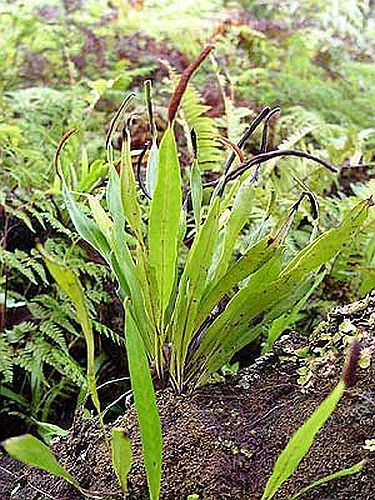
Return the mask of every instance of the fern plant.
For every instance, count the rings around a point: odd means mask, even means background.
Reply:
[[[47,278],[40,253],[33,249],[29,251],[16,250],[12,251],[0,247],[1,278],[0,299],[2,330],[0,336],[0,393],[4,400],[3,413],[14,411],[30,424],[34,424],[32,418],[43,422],[48,418],[53,419],[58,401],[77,394],[86,385],[79,348],[82,336],[76,316],[69,302],[51,286]],[[47,248],[50,253],[68,262],[70,267],[79,271],[86,287],[86,300],[91,316],[96,317],[98,308],[103,304],[110,302],[110,297],[105,289],[110,279],[109,273],[106,267],[86,261],[86,254],[76,246],[68,246],[64,237],[49,238]],[[124,341],[108,326],[98,321],[93,321],[93,327],[95,332],[115,345],[122,345]]]
[[[189,194],[183,201],[178,153],[173,129],[177,112],[191,75],[210,51],[210,46],[185,71],[176,87],[169,106],[169,124],[158,149],[157,178],[154,193],[148,193],[141,179],[140,186],[149,203],[140,202],[137,181],[132,167],[129,126],[124,126],[120,175],[115,169],[111,140],[131,96],[126,99],[112,121],[106,140],[110,169],[106,196],[108,211],[104,210],[98,198],[89,198],[92,219],[88,217],[78,206],[65,181],[57,157],[56,166],[62,178],[64,199],[73,222],[80,235],[100,252],[111,268],[119,284],[119,293],[122,298],[128,297],[126,314],[131,317],[141,336],[150,361],[154,361],[159,378],[164,381],[167,375],[177,391],[202,385],[241,348],[256,339],[261,334],[262,316],[273,307],[289,302],[295,293],[301,293],[301,285],[310,275],[333,257],[345,246],[366,218],[369,203],[365,200],[354,207],[339,226],[315,238],[285,263],[283,246],[296,212],[303,199],[307,196],[316,212],[314,196],[309,192],[304,192],[271,232],[248,248],[235,263],[232,259],[234,247],[250,215],[254,197],[254,178],[250,173],[251,168],[282,156],[295,156],[310,159],[331,170],[328,163],[304,152],[293,150],[265,151],[235,167],[227,163],[225,174],[204,186],[199,175],[192,176]],[[184,251],[185,224],[187,212],[192,209],[196,220],[194,240],[188,252]],[[204,188],[210,189],[209,202],[202,206]]]

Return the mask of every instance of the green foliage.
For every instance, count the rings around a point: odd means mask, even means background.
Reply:
[[[40,421],[54,418],[57,405],[66,398],[75,399],[79,388],[87,389],[81,357],[75,353],[75,348],[81,344],[81,331],[75,312],[66,296],[58,295],[56,288],[48,283],[39,252],[5,251],[0,247],[0,255],[11,255],[11,259],[4,259],[2,268],[6,293],[0,296],[0,303],[5,306],[10,321],[16,317],[15,323],[9,323],[0,336],[1,354],[1,377],[0,392],[5,399],[1,411],[5,413],[15,411],[33,425],[32,417]],[[95,317],[99,306],[110,299],[104,287],[109,279],[108,269],[91,262],[87,262],[82,251],[77,247],[68,247],[63,238],[49,239],[47,246],[48,251],[58,259],[64,259],[69,266],[79,272],[85,284],[87,302],[91,316]],[[117,345],[124,345],[123,340],[105,324],[93,321],[94,330],[101,336],[108,338]],[[20,376],[23,380],[18,397],[15,391],[18,387]],[[25,295],[21,294],[25,285]],[[20,261],[15,262],[16,256]],[[19,272],[19,266],[23,272]]]
[[[40,468],[56,476],[64,479],[79,489],[79,485],[77,481],[57,460],[49,448],[39,440],[30,434],[26,434],[18,437],[11,438],[2,443],[3,446],[10,455],[20,461],[28,465]]]
[[[175,280],[175,276],[181,205],[181,190],[180,167],[177,153],[177,149],[172,128],[168,128],[159,149],[159,160],[157,181],[150,208],[149,233],[148,237],[149,245],[149,255],[151,272],[155,272],[158,289],[160,296],[160,309],[161,317],[158,321],[159,327],[164,328],[164,313],[169,302]],[[136,205],[136,199],[131,201]]]
[[[345,388],[344,382],[340,381],[336,387],[292,437],[283,451],[278,458],[275,464],[273,472],[267,484],[261,500],[271,500],[283,483],[293,474],[311,446],[317,433],[328,419],[335,409],[344,392]]]
[[[0,395],[6,398],[2,413],[16,412],[39,429],[54,415],[54,408],[63,399],[76,399],[79,388],[85,394],[87,387],[79,346],[84,342],[78,316],[67,295],[58,293],[33,245],[48,238],[47,250],[84,282],[86,311],[94,319],[101,307],[112,300],[107,291],[115,275],[120,298],[130,297],[134,322],[143,341],[149,363],[156,361],[157,376],[180,391],[206,382],[242,346],[258,338],[265,338],[264,350],[269,349],[282,332],[313,311],[325,309],[331,304],[319,282],[323,275],[345,282],[355,296],[365,294],[375,286],[374,209],[364,222],[367,200],[375,194],[371,177],[375,143],[371,117],[374,113],[373,27],[370,3],[325,1],[248,3],[231,24],[233,12],[219,0],[179,3],[157,2],[138,9],[115,1],[113,10],[107,3],[83,2],[81,8],[52,0],[42,5],[34,0],[9,2],[0,7],[1,46],[0,79],[2,116],[0,120],[0,223],[2,232],[0,249],[1,375]],[[111,134],[106,158],[102,125],[130,87],[137,89],[140,78],[148,74],[160,89],[158,58],[170,59],[176,69],[201,49],[201,39],[211,34],[210,17],[214,18],[217,42],[213,64],[216,80],[201,72],[195,84],[189,83],[174,125],[162,139],[163,152],[158,149],[158,129],[164,128],[165,102],[162,92],[156,92],[150,119],[152,146],[147,159],[146,188],[152,204],[140,195],[132,167],[134,154],[128,133],[123,136],[119,177],[111,160],[116,153],[116,134]],[[263,164],[258,182],[245,175],[226,185],[219,198],[202,185],[212,178],[208,168],[219,171],[223,153],[216,137],[221,134],[236,143],[246,127],[246,121],[264,102],[278,102],[284,113],[271,127],[269,145],[279,142],[279,149],[298,148],[315,154],[343,168],[339,177],[321,168],[312,168],[305,159],[283,158]],[[66,186],[51,168],[54,152],[64,131],[75,126],[82,132],[67,143],[58,159]],[[99,347],[101,335],[122,349],[124,340],[101,321],[90,319]],[[297,214],[293,207],[301,189],[314,193],[320,208],[317,220],[302,202]],[[244,148],[245,155],[258,152],[262,134],[257,129]],[[102,254],[107,265],[97,264],[98,255],[79,248],[79,236]],[[179,184],[180,161],[182,180],[190,180],[191,198],[183,204],[188,188]],[[370,163],[358,183],[356,165]],[[257,31],[248,23],[247,8],[252,19],[258,17]],[[170,70],[170,80],[175,85],[179,70]],[[133,101],[131,110],[142,115],[141,105]],[[193,128],[197,137],[197,153],[190,138]],[[197,157],[189,171],[185,167],[192,155]],[[352,166],[349,182],[345,182],[346,167]],[[76,226],[68,224],[66,207]],[[120,56],[121,39],[128,50]],[[111,129],[121,125],[122,113]],[[361,211],[354,224],[349,217]],[[302,28],[295,24],[297,9]],[[106,198],[102,193],[108,176]],[[133,148],[139,138],[135,129]]]
[[[16,437],[10,438],[1,443],[8,454],[12,457],[29,466],[36,467],[46,471],[55,476],[65,480],[79,490],[85,496],[93,496],[90,491],[80,487],[79,482],[62,466],[48,446],[30,434],[26,434]],[[113,467],[124,494],[127,489],[127,485],[126,478],[131,466],[132,461],[131,444],[129,439],[121,428],[112,428],[111,456]]]
[[[95,378],[94,355],[94,340],[92,323],[89,315],[82,287],[74,272],[54,260],[49,256],[40,248],[47,267],[52,276],[56,281],[59,287],[66,293],[73,304],[85,338],[87,355],[87,373],[86,373],[88,388],[94,405],[100,417],[100,404],[97,391]]]
[[[134,319],[131,304],[125,307],[126,311],[125,334],[130,377],[134,396],[134,400],[141,434],[144,460],[150,496],[150,500],[158,500],[160,490],[162,451],[162,440],[160,420],[156,404],[155,394],[143,342],[137,325]]]
[[[129,138],[122,150],[122,167],[120,176],[112,169],[110,184],[107,191],[108,215],[98,203],[91,205],[93,219],[86,217],[65,186],[63,193],[69,212],[79,233],[99,251],[111,266],[120,286],[120,296],[129,296],[133,303],[134,318],[150,359],[155,361],[158,375],[161,379],[165,370],[169,371],[173,385],[180,391],[188,384],[192,387],[203,384],[241,348],[259,337],[264,323],[255,328],[251,322],[277,305],[280,314],[289,309],[290,299],[297,300],[300,285],[347,246],[367,217],[369,202],[365,200],[355,205],[338,226],[321,234],[284,259],[283,247],[299,205],[306,194],[317,204],[310,191],[305,192],[271,233],[249,247],[237,262],[232,264],[237,241],[252,212],[256,191],[253,178],[246,170],[231,171],[220,180],[205,209],[205,220],[197,229],[192,246],[183,259],[176,257],[183,252],[185,232],[181,190],[180,169],[173,129],[171,124],[164,134],[160,145],[156,187],[150,204],[143,215],[130,163]],[[170,366],[164,362],[163,349],[170,343]],[[130,231],[124,234],[122,225],[116,221],[126,221]],[[226,296],[229,300],[227,306],[220,311],[220,302]],[[141,219],[148,221],[148,233],[145,237]],[[127,240],[136,251],[133,256]],[[226,200],[225,196],[230,196],[229,208]],[[113,254],[108,253],[110,248],[116,249]],[[119,195],[123,206],[118,205]]]
[[[130,439],[126,434],[123,429],[115,427],[113,428],[111,433],[112,437],[111,445],[112,451],[112,463],[117,477],[121,486],[122,491],[125,493],[127,490],[127,476],[130,471],[132,463],[132,456],[131,443]]]

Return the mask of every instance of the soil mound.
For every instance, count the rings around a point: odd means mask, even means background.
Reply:
[[[363,345],[370,356],[374,353],[375,313],[375,293],[358,302],[333,309],[310,339],[293,334],[286,336],[278,344],[274,354],[262,357],[251,367],[220,383],[209,385],[191,395],[176,396],[167,391],[160,393],[158,403],[163,426],[164,448],[162,488],[161,499],[166,500],[186,499],[191,494],[202,500],[259,499],[278,455],[285,446],[289,438],[314,410],[339,379],[344,359],[345,341],[354,331],[361,337]],[[361,473],[336,480],[303,495],[305,500],[368,500],[375,497],[375,455],[363,447],[366,441],[375,437],[375,368],[373,363],[364,368],[359,368],[355,385],[347,391],[335,412],[321,431],[309,452],[294,475],[275,498],[286,499],[303,487],[315,480],[366,458],[366,463]],[[68,436],[57,441],[53,448],[61,461],[80,481],[83,487],[99,493],[99,498],[108,499],[121,498],[100,431],[94,419],[86,420],[78,416]],[[0,472],[1,499],[35,499],[78,500],[83,496],[62,481],[58,481],[45,473],[26,468],[3,455]],[[129,433],[134,447],[134,463],[129,479],[129,499],[147,499],[147,487],[140,455],[140,439],[134,411],[131,407],[115,424],[123,426]],[[306,346],[310,353],[318,353],[307,388],[298,383],[298,369],[306,365],[300,349]]]

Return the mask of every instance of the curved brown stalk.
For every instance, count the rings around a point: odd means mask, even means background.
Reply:
[[[190,80],[194,73],[209,54],[213,49],[214,45],[210,44],[204,48],[198,56],[184,71],[181,76],[178,84],[174,92],[170,101],[168,111],[168,115],[169,123],[172,123],[175,117],[182,99],[183,95]]]
[[[139,156],[137,161],[136,172],[136,177],[139,185],[142,191],[146,197],[150,200],[152,199],[151,195],[148,192],[142,178],[141,171],[142,163],[145,156],[151,144],[150,142],[146,142]]]
[[[332,172],[337,173],[337,169],[328,162],[307,152],[296,150],[276,150],[260,154],[255,156],[241,165],[235,170],[226,176],[223,182],[223,186],[242,175],[248,169],[257,164],[262,164],[268,161],[278,157],[289,156],[293,156],[308,159],[317,163],[321,165],[326,168]]]
[[[55,153],[53,161],[54,167],[58,176],[61,178],[61,174],[59,170],[59,158],[62,151],[65,145],[70,138],[71,137],[77,133],[78,133],[78,129],[73,128],[66,131],[61,138],[57,147]]]
[[[265,106],[254,119],[247,128],[237,143],[238,148],[242,148],[247,141],[251,136],[257,128],[267,116],[271,110],[270,106]],[[228,158],[224,166],[224,175],[228,172],[235,159],[235,153],[232,152]]]

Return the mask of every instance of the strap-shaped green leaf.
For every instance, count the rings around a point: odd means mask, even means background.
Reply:
[[[301,497],[306,493],[312,489],[336,479],[357,473],[361,471],[365,463],[365,460],[363,460],[350,467],[339,470],[331,474],[325,476],[313,482],[296,493],[290,500],[295,500]]]
[[[225,294],[229,294],[236,285],[256,271],[272,257],[274,253],[280,246],[281,242],[277,241],[269,242],[269,236],[267,236],[248,249],[246,253],[228,270],[226,274],[217,281],[211,284],[204,296],[199,307],[199,311],[196,320],[196,329],[200,326],[213,309],[219,302]]]
[[[297,321],[299,313],[305,305],[311,295],[321,283],[326,273],[322,272],[317,276],[312,284],[308,288],[305,294],[289,309],[284,313],[276,317],[268,330],[266,339],[262,349],[262,354],[264,354],[271,350],[272,346],[279,338],[284,331],[294,323]]]
[[[89,389],[93,403],[98,412],[99,416],[101,415],[99,398],[97,393],[94,362],[95,358],[94,351],[94,338],[92,325],[81,284],[74,272],[70,269],[54,260],[41,249],[44,261],[49,271],[59,286],[68,296],[72,302],[74,307],[83,332],[86,344],[87,354],[87,379]]]
[[[283,271],[282,276],[286,277],[294,274],[298,272],[310,272],[329,260],[338,252],[348,245],[349,241],[353,236],[357,230],[364,222],[368,214],[369,200],[362,200],[352,209],[339,226],[328,231],[308,245],[291,260]]]
[[[89,195],[88,198],[91,211],[93,217],[101,232],[106,237],[107,241],[110,241],[112,230],[113,232],[113,223],[107,213],[102,206],[99,199],[95,196]]]
[[[205,288],[207,275],[211,263],[216,241],[218,229],[218,223],[220,212],[220,198],[217,196],[211,205],[206,219],[199,231],[190,250],[184,270],[179,283],[179,289],[172,321],[172,363],[176,362],[177,378],[180,379],[182,374],[182,370],[187,353],[188,347],[192,337],[194,324],[203,292]]]
[[[162,457],[162,437],[160,420],[156,403],[156,398],[143,342],[129,304],[125,304],[125,332],[127,353],[131,383],[133,391],[136,411],[140,429],[144,460],[150,496],[151,500],[158,500],[159,496],[160,488]]]
[[[345,390],[345,385],[341,380],[335,388],[320,405],[303,425],[297,431],[292,437],[284,450],[277,459],[271,476],[268,481],[261,500],[271,500],[274,496],[280,487],[295,471],[301,461],[307,453],[311,446],[317,433],[328,419],[335,409]]]
[[[205,332],[203,339],[192,361],[199,357],[211,373],[227,362],[230,358],[241,346],[239,339],[243,337],[244,329],[250,320],[279,302],[294,290],[303,279],[335,256],[339,250],[346,246],[367,217],[369,202],[365,200],[354,207],[338,227],[334,228],[308,245],[301,251],[302,257],[297,256],[293,259],[294,265],[289,265],[283,270],[278,279],[274,276],[274,282],[267,281],[267,274],[264,278],[264,286],[249,288],[245,292],[243,288],[234,296],[224,311]],[[220,335],[225,341],[223,345],[218,345],[218,349],[212,349]],[[267,269],[267,263],[255,274],[261,275],[262,269]],[[207,378],[202,370],[200,380]],[[215,356],[214,361],[209,356]]]
[[[121,156],[121,170],[120,174],[121,196],[122,204],[125,217],[135,235],[139,241],[143,241],[141,222],[141,212],[137,194],[137,186],[131,159],[130,144],[130,137],[128,132],[123,140]]]
[[[110,248],[105,237],[100,230],[96,223],[95,223],[84,215],[77,205],[64,182],[63,181],[62,194],[71,219],[79,235],[90,244],[105,258],[110,254]]]
[[[137,320],[143,340],[147,349],[147,353],[154,354],[155,349],[154,344],[154,339],[155,331],[151,328],[149,307],[146,302],[147,298],[146,293],[148,288],[142,287],[139,266],[136,266],[127,244],[123,227],[118,221],[115,225],[115,230],[113,236],[113,247],[114,255],[118,264],[119,269],[118,273],[123,275],[126,282],[129,288],[129,296],[132,301],[134,314]]]
[[[238,235],[244,226],[248,221],[253,207],[254,189],[251,178],[247,173],[246,177],[242,181],[234,198],[233,205],[228,219],[223,229],[223,236],[220,256],[214,273],[215,279],[217,279],[225,274],[229,264]]]
[[[67,188],[65,182],[63,182],[62,192],[65,203],[73,223],[78,233],[81,237],[95,248],[112,268],[120,284],[120,296],[123,298],[130,295],[129,287],[124,275],[121,271],[118,263],[114,257],[112,250],[105,236],[102,232],[97,224],[84,215],[76,203],[73,197]],[[102,217],[102,214],[95,213],[96,217]],[[103,228],[106,227],[106,223],[104,222]],[[109,237],[108,232],[106,237]]]
[[[122,491],[125,493],[127,490],[127,477],[130,471],[132,464],[132,450],[130,438],[122,428],[116,427],[112,429],[111,435],[112,439],[111,443],[112,459],[113,468],[121,486]]]
[[[65,480],[77,488],[79,488],[79,483],[57,460],[50,449],[42,442],[30,434],[26,434],[16,437],[10,438],[3,442],[2,445],[9,455],[27,465],[37,467]]]
[[[157,182],[150,209],[149,230],[149,250],[150,266],[154,269],[158,286],[158,291],[160,295],[161,313],[163,315],[170,299],[175,277],[181,206],[182,202],[180,171],[180,167],[174,134],[170,125],[164,135],[160,144]]]
[[[282,254],[283,250],[279,249],[275,253],[273,257],[268,261],[255,273],[250,277],[247,283],[232,299],[223,312],[205,331],[201,342],[197,350],[192,359],[192,366],[198,375],[198,385],[202,385],[207,379],[208,375],[219,369],[224,363],[228,362],[238,347],[239,337],[243,338],[243,333],[247,331],[250,338],[251,334],[248,324],[250,319],[254,316],[251,311],[254,306],[254,297],[258,294],[262,294],[278,276],[280,272],[282,261]]]
[[[192,165],[190,175],[191,197],[194,216],[196,229],[198,233],[201,219],[201,211],[203,195],[203,190],[201,174],[198,161],[199,160],[195,159]]]
[[[233,288],[259,269],[273,256],[275,251],[282,246],[284,242],[295,216],[296,210],[292,207],[287,214],[271,232],[255,244],[249,247],[246,251],[230,268],[218,281],[213,280],[208,287],[200,304],[195,327],[198,328],[203,322],[213,309],[226,294],[230,294]]]

